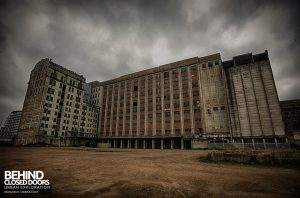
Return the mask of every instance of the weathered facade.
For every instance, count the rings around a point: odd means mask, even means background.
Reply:
[[[113,147],[156,148],[204,148],[206,143],[213,141],[245,143],[270,143],[285,142],[284,126],[282,121],[277,93],[267,52],[255,55],[247,54],[235,57],[229,61],[222,62],[220,54],[216,54],[200,58],[196,57],[128,75],[112,80],[100,83],[99,87],[103,87],[103,98],[99,97],[101,108],[99,134],[103,142],[110,142]]]
[[[87,107],[83,100],[85,90],[84,89],[85,78],[61,66],[54,63],[49,59],[46,58],[37,63],[31,73],[27,91],[23,107],[23,112],[16,141],[16,145],[23,145],[40,142],[49,144],[60,145],[67,145],[71,141],[67,141],[69,137],[73,137],[74,133],[80,132],[95,138],[97,131],[97,125],[99,108],[96,109]],[[95,119],[87,118],[88,115]]]
[[[21,117],[22,113],[22,111],[12,111],[5,122],[3,126],[0,130],[0,143],[12,143],[16,135],[18,130]]]
[[[54,96],[58,91],[58,97],[61,83],[65,90],[74,87],[74,92],[69,93],[75,97],[72,102],[80,108],[66,104],[66,99],[58,104],[66,105],[67,109],[61,108],[52,112],[56,116],[55,112],[63,114],[67,111],[67,116],[61,124],[55,124],[54,130],[44,129],[41,121],[45,113],[44,103],[48,96],[47,89],[54,81],[59,82],[60,77],[50,80],[56,70],[47,65],[47,71],[43,76],[42,91],[32,96],[31,92],[35,90],[34,84],[39,81],[35,76],[41,67],[39,62],[32,73],[24,105],[26,111],[20,129],[20,134],[40,134],[54,134],[54,137],[62,137],[69,136],[68,142],[59,141],[72,146],[76,140],[70,137],[84,137],[89,138],[87,130],[91,130],[95,141],[114,147],[129,148],[204,148],[211,142],[227,142],[260,144],[284,142],[286,141],[277,92],[267,51],[257,55],[248,54],[237,56],[231,60],[222,62],[220,54],[215,54],[203,57],[195,57],[127,75],[118,78],[103,82],[96,81],[83,85],[85,81],[83,77],[73,73],[69,76],[54,89]],[[79,121],[83,115],[83,101],[91,106],[91,112],[95,112],[92,122],[94,127],[90,128],[85,125],[80,125]],[[72,128],[66,128],[63,122],[73,123]],[[46,60],[47,64],[52,65],[52,61]],[[35,100],[34,104],[28,100]],[[31,133],[25,131],[36,131]],[[69,78],[73,84],[68,81]]]
[[[299,146],[300,146],[300,100],[298,99],[299,100],[294,100],[280,101],[280,104],[282,112],[282,117],[285,124],[285,130],[287,135],[290,140],[291,141]]]

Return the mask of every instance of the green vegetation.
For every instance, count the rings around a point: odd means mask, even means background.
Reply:
[[[43,143],[32,143],[25,146],[30,147],[58,147],[56,146],[51,144]]]
[[[225,149],[227,150],[215,150],[211,152],[205,156],[202,156],[196,159],[202,162],[209,162],[213,163],[214,162],[221,163],[225,162],[243,164],[249,164],[272,165],[300,165],[300,154],[299,150],[290,150],[292,149],[286,150],[231,150]]]

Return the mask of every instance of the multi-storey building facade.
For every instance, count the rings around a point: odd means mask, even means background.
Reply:
[[[267,52],[258,55],[247,54],[235,57],[229,61],[222,62],[220,54],[216,54],[200,58],[196,57],[128,75],[115,79],[100,83],[100,87],[103,87],[103,96],[99,98],[101,106],[100,125],[99,135],[103,141],[107,140],[114,147],[170,148],[201,148],[205,142],[213,140],[222,141],[261,143],[265,144],[270,142],[285,141],[284,127],[280,113],[280,107],[272,72]]]
[[[76,144],[74,137],[96,137],[99,108],[87,104],[83,101],[85,90],[84,91],[85,78],[63,67],[52,62],[51,59],[43,59],[37,63],[31,73],[27,91],[23,107],[23,112],[17,137],[16,144],[26,144],[42,142],[50,144],[63,145]]]
[[[25,113],[21,122],[20,131],[20,139],[28,136],[27,140],[34,137],[39,137],[34,141],[41,141],[44,137],[52,143],[50,139],[65,143],[65,139],[69,140],[69,144],[74,144],[77,138],[86,134],[86,138],[98,136],[95,140],[101,143],[109,143],[112,147],[133,148],[199,148],[204,147],[210,142],[228,142],[262,144],[282,142],[286,141],[277,93],[267,51],[257,55],[247,54],[234,57],[229,61],[222,62],[220,54],[215,54],[203,57],[196,57],[123,76],[118,78],[102,82],[95,81],[85,84],[85,78],[53,63],[50,59],[45,59],[38,63],[32,72],[24,105]],[[82,118],[88,114],[93,115],[87,118],[90,124],[82,124]],[[90,113],[84,112],[89,109]],[[35,109],[33,114],[31,109]]]
[[[300,101],[299,99],[297,100],[292,100],[280,101],[280,104],[282,112],[282,117],[285,124],[285,130],[287,135],[291,141],[299,146],[300,144]]]
[[[15,137],[17,133],[21,117],[22,113],[22,111],[12,111],[6,120],[3,126],[0,130],[0,142],[11,142]]]

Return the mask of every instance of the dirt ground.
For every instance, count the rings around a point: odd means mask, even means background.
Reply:
[[[45,174],[45,178],[50,179],[53,191],[45,196],[54,197],[133,197],[245,197],[300,197],[300,171],[299,167],[282,166],[284,167],[273,166],[206,163],[197,161],[198,157],[207,154],[208,151],[182,150],[111,150],[89,149],[85,150],[81,148],[52,148],[9,147],[0,149],[0,168],[3,176],[3,170],[42,170]]]

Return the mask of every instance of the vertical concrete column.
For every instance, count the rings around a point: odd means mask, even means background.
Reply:
[[[107,121],[108,107],[108,96],[109,90],[107,85],[106,93],[106,97],[105,95],[106,99],[105,111],[104,120],[104,129],[103,130],[105,131],[103,131],[107,136]]]
[[[252,145],[255,150],[255,143],[253,137],[252,139]]]
[[[178,74],[179,86],[180,106],[180,116],[181,124],[180,122],[181,126],[180,124],[181,128],[181,135],[184,135],[185,134],[184,127],[183,109],[183,100],[182,91],[183,93],[182,88],[182,82],[181,69],[179,69]]]
[[[275,138],[275,143],[277,149],[278,147],[278,145],[277,138]]]
[[[140,94],[141,84],[141,80],[142,79],[138,78],[138,90],[137,94],[138,92],[137,107],[137,123],[136,134],[137,136],[140,132]]]
[[[164,142],[162,138],[161,141],[161,149],[164,149]]]
[[[174,139],[171,139],[171,149],[174,149]]]
[[[117,110],[116,125],[116,129],[115,136],[118,136],[119,132],[119,117],[120,103],[120,89],[121,83],[118,83],[118,87],[117,94],[118,92],[117,96],[118,94],[117,99]]]
[[[110,115],[111,115],[110,120],[109,135],[112,136],[113,124],[113,119],[114,115],[113,117],[114,102],[114,96],[115,88],[115,84],[113,84],[112,87],[112,93],[111,98],[112,96],[112,101],[110,111],[111,112]]]
[[[143,149],[146,149],[146,140],[144,138],[143,143]]]
[[[173,78],[172,69],[169,73],[169,77],[170,91],[170,101],[171,117],[171,135],[173,136],[175,134],[174,125],[174,108],[173,104],[174,106],[173,97]]]
[[[124,148],[124,142],[123,141],[125,140],[120,140],[120,148]]]
[[[263,138],[263,144],[265,149],[266,149],[266,145],[265,138]]]
[[[153,116],[152,120],[153,118],[152,127],[153,125],[152,130],[152,136],[155,136],[156,134],[156,125],[157,121],[156,114],[156,102],[157,104],[156,99],[156,81],[155,79],[157,78],[153,77],[152,81],[153,83],[152,90],[153,94],[152,95],[152,101],[153,99],[152,104],[153,104],[152,107]]]
[[[126,96],[127,92],[127,81],[125,81],[124,86],[124,93],[123,97],[124,95],[123,106],[123,121],[122,132],[121,136],[124,136],[125,132],[125,129],[126,125],[125,126],[126,118],[126,104],[127,100],[126,102],[127,98]]]
[[[116,148],[116,140],[113,140],[113,148]]]
[[[291,147],[290,146],[288,138],[285,138],[287,146],[287,147]]]
[[[245,148],[244,143],[244,139],[243,138],[241,139],[242,143],[242,147]]]
[[[188,89],[189,93],[189,104],[190,102],[189,108],[190,112],[191,124],[191,133],[193,134],[195,133],[195,129],[194,114],[194,109],[193,98],[192,85],[191,68],[189,67],[187,67],[188,81],[189,91]]]
[[[149,78],[148,80],[149,76],[147,76],[145,80],[145,103],[144,116],[145,122],[144,127],[145,125],[144,132],[145,137],[148,133],[148,91],[149,87],[148,89]]]
[[[135,149],[139,148],[138,147],[138,140],[137,139],[133,140],[135,141]]]
[[[184,149],[184,141],[181,137],[181,149]]]
[[[161,134],[164,135],[165,135],[165,110],[164,95],[164,75],[165,74],[161,73],[160,77],[161,85],[160,83],[161,89],[161,102],[162,108],[161,113],[162,113],[161,117],[162,121],[161,128]]]
[[[130,101],[130,123],[129,132],[129,136],[132,136],[132,131],[133,115],[133,90],[134,82],[132,79],[131,83],[130,92],[131,92],[130,96],[131,94]]]
[[[155,141],[156,140],[152,139],[152,149],[155,149]]]

